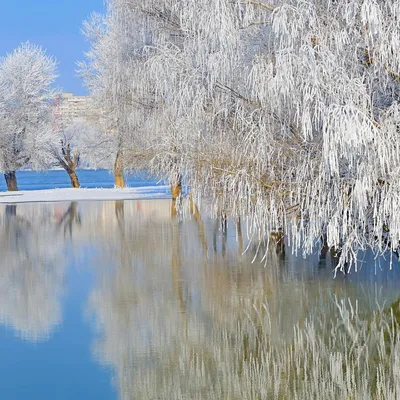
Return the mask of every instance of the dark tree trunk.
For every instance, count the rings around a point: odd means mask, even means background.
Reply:
[[[60,166],[62,166],[68,174],[71,182],[71,186],[74,188],[80,188],[80,183],[76,171],[80,163],[80,154],[77,150],[73,155],[70,144],[67,140],[61,140],[61,151],[62,155],[58,154],[57,156]]]
[[[238,250],[239,256],[242,256],[244,252],[243,237],[242,230],[241,219],[242,218],[238,217],[236,223],[236,236],[238,244]]]
[[[71,182],[71,184],[73,188],[80,188],[80,183],[77,175],[75,171],[67,171],[69,175]]]
[[[16,173],[15,171],[9,171],[4,174],[4,175],[7,186],[8,191],[18,191],[18,189]]]

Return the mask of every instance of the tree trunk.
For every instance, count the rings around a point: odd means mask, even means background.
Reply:
[[[7,186],[8,191],[18,191],[18,189],[16,173],[15,171],[9,171],[4,174],[4,175]]]
[[[58,157],[59,165],[68,173],[71,183],[72,188],[80,188],[80,183],[76,171],[78,167],[80,159],[80,154],[77,150],[72,157],[70,146],[69,143],[65,144],[62,140],[62,158],[60,154]]]
[[[181,179],[181,175],[177,174],[175,179],[171,179],[170,184],[172,198],[171,209],[171,216],[173,217],[177,216],[177,204],[176,200],[181,196],[182,188]]]
[[[171,190],[172,198],[174,201],[180,196],[182,191],[181,179],[179,176],[178,178],[175,182],[171,182]]]
[[[239,256],[242,256],[244,252],[243,238],[241,222],[241,218],[239,216],[236,221],[236,236],[238,244],[238,250]]]
[[[118,150],[114,165],[114,169],[115,187],[118,188],[124,188],[125,186],[125,182],[123,173],[124,171],[122,159],[122,152]]]
[[[73,188],[80,188],[80,183],[77,175],[75,171],[67,171],[69,175],[71,182],[71,184]]]

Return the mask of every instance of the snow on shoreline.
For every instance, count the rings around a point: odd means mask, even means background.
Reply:
[[[89,189],[83,188],[77,189],[69,188],[45,190],[24,191],[14,192],[0,192],[0,204],[32,203],[37,202],[51,202],[74,201],[130,200],[141,199],[159,199],[163,198],[167,199],[171,197],[168,186],[146,186],[144,187],[139,187],[119,189]]]

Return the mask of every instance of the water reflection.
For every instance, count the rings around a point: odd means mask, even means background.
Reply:
[[[36,208],[23,208],[23,212],[19,213],[20,208],[15,205],[7,205],[0,219],[0,319],[3,324],[12,327],[17,336],[33,341],[39,341],[48,338],[50,334],[61,322],[60,298],[64,289],[64,277],[65,267],[63,249],[63,243],[56,233],[56,228],[47,212],[37,212]]]
[[[181,222],[175,218],[171,220],[166,217],[168,210],[164,210],[163,217],[142,220],[134,213],[130,213],[126,203],[124,209],[116,205],[119,233],[113,240],[105,243],[97,264],[99,281],[89,300],[89,308],[95,316],[100,337],[95,341],[94,352],[100,362],[113,367],[121,399],[213,399],[217,398],[236,399],[270,398],[275,387],[268,375],[273,373],[271,365],[281,360],[281,368],[293,368],[290,360],[282,361],[287,347],[300,340],[296,329],[308,329],[311,316],[317,320],[338,317],[337,302],[344,298],[370,315],[377,302],[396,297],[396,290],[382,294],[375,285],[353,283],[342,276],[334,281],[329,266],[334,262],[333,257],[324,255],[328,268],[320,270],[323,260],[319,257],[306,261],[287,254],[283,238],[279,234],[270,244],[266,269],[260,263],[251,264],[254,259],[261,260],[266,250],[262,244],[251,245],[242,258],[237,257],[245,245],[240,221],[203,221],[197,212],[190,221]],[[282,392],[282,398],[288,398],[288,392]],[[306,399],[313,393],[304,393]]]
[[[57,224],[58,225],[58,229],[63,231],[65,236],[69,235],[72,239],[73,229],[77,226],[81,226],[81,218],[80,214],[78,210],[78,202],[72,202],[67,209],[62,215],[59,220]]]
[[[309,378],[304,368],[318,375],[329,372],[326,365],[336,365],[336,374],[346,374],[338,365],[343,353],[363,359],[362,349],[367,337],[372,338],[383,332],[373,313],[379,303],[385,310],[398,309],[398,272],[388,270],[388,263],[381,262],[382,271],[375,275],[373,260],[365,256],[365,267],[356,275],[332,277],[333,255],[326,251],[304,260],[293,255],[280,234],[270,240],[268,251],[265,243],[249,244],[245,220],[212,220],[205,218],[193,204],[189,205],[188,218],[182,221],[173,213],[169,201],[117,201],[84,203],[8,206],[0,210],[0,269],[0,321],[15,331],[18,336],[35,341],[47,338],[62,321],[60,301],[69,294],[64,282],[70,253],[74,253],[73,265],[91,270],[95,281],[85,286],[87,300],[80,307],[93,318],[96,333],[91,338],[93,355],[98,363],[111,367],[120,399],[225,399],[311,398],[324,388],[303,385]],[[323,398],[348,398],[359,387],[357,382],[352,391],[343,383],[340,392],[333,390]],[[347,344],[338,347],[338,343],[351,343],[352,353],[347,353]],[[331,353],[337,354],[337,360],[329,359]],[[296,374],[302,372],[303,380],[296,379]],[[336,386],[327,378],[324,384]],[[354,345],[364,337],[363,345]],[[352,333],[360,331],[357,340]]]

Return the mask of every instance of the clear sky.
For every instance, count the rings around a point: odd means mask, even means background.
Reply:
[[[55,56],[58,62],[58,72],[60,76],[57,81],[57,86],[66,91],[82,94],[86,93],[81,81],[76,75],[76,61],[83,59],[83,52],[90,46],[80,32],[82,21],[88,17],[92,11],[102,12],[104,8],[104,0],[1,0],[0,25],[0,56],[10,52],[22,42],[28,41],[43,46],[49,54]]]

